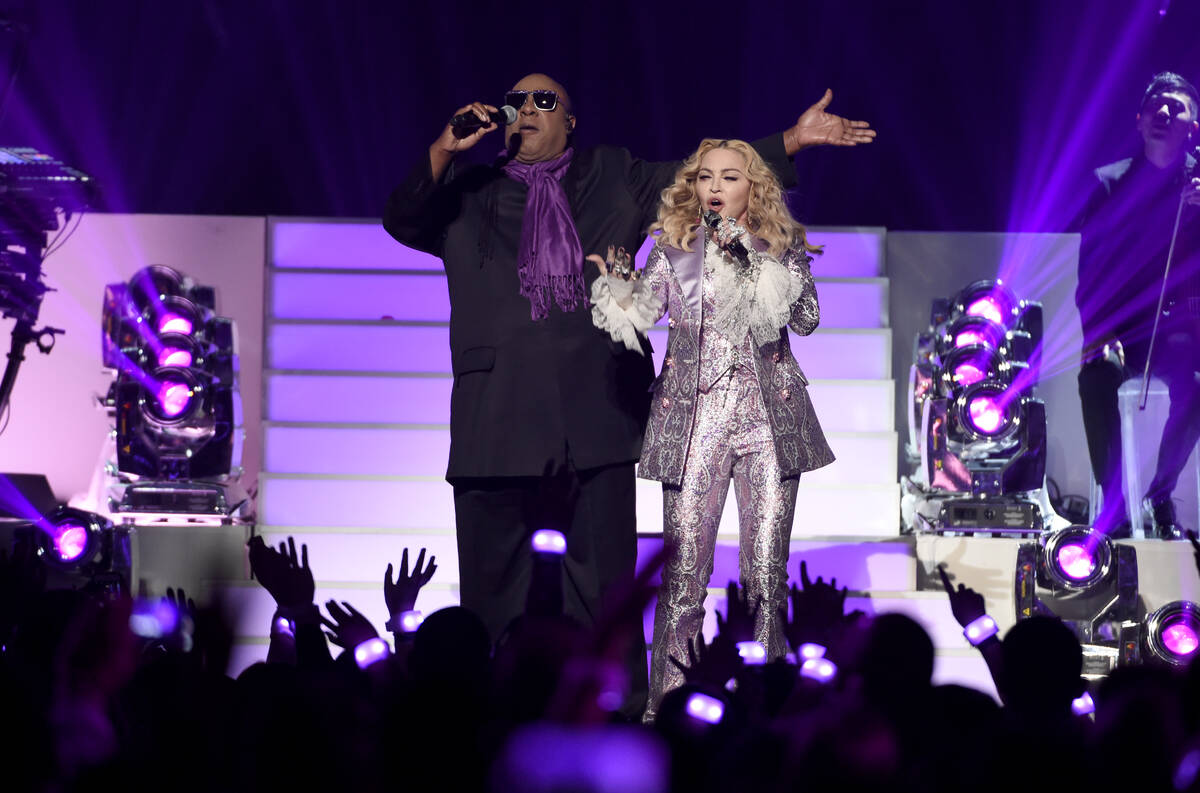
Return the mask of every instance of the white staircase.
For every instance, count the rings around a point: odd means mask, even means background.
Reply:
[[[440,261],[397,245],[375,222],[272,219],[268,224],[264,469],[259,478],[259,533],[275,544],[289,534],[308,546],[320,600],[347,599],[379,626],[387,619],[380,586],[387,562],[398,562],[403,548],[427,547],[438,558],[438,573],[421,597],[420,608],[427,613],[458,601],[458,578],[451,489],[443,479],[448,449],[450,374],[447,291]],[[918,592],[914,543],[898,536],[897,442],[883,229],[811,229],[811,238],[829,251],[813,263],[822,313],[821,327],[810,337],[793,339],[793,351],[810,380],[809,394],[838,461],[802,478],[792,545],[792,571],[802,556],[813,575],[835,576],[853,591],[850,606],[870,612],[892,610],[914,615],[929,628],[939,649],[938,678],[984,685],[987,673],[967,649],[941,593]],[[272,601],[253,581],[211,581],[241,608],[233,672],[264,656]],[[709,605],[722,606],[723,584],[737,572],[736,504],[731,493],[722,523]],[[638,480],[638,520],[643,549],[651,549],[661,528],[661,489],[657,483]],[[652,331],[657,371],[665,348],[665,328]]]

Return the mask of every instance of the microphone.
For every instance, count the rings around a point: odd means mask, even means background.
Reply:
[[[743,242],[739,239],[736,239],[725,246],[725,250],[732,254],[743,266],[749,266],[750,262],[749,253]],[[718,228],[721,221],[721,217],[717,212],[710,209],[703,212],[703,218],[706,225],[715,232]]]
[[[497,111],[488,113],[490,121],[483,121],[472,111],[465,112],[455,116],[449,121],[454,137],[461,139],[469,136],[475,132],[491,123],[504,126],[514,123],[517,118],[517,110],[509,105],[504,105]]]

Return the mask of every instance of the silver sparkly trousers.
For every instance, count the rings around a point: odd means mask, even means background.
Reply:
[[[739,522],[739,578],[750,605],[762,600],[755,626],[755,639],[764,645],[770,660],[784,655],[787,650],[778,613],[786,605],[789,544],[799,477],[782,480],[771,432],[758,383],[752,373],[739,366],[720,378],[707,393],[698,393],[695,420],[680,487],[664,485],[664,541],[669,550],[655,612],[650,677],[650,698],[645,720],[651,722],[665,693],[681,685],[684,677],[669,660],[670,655],[687,664],[689,640],[700,635],[704,614],[704,602],[713,567],[716,538],[731,478],[734,486]]]

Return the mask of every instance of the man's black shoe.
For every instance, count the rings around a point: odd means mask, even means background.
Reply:
[[[1145,510],[1149,512],[1153,520],[1154,537],[1167,540],[1177,540],[1182,538],[1182,531],[1178,523],[1173,501],[1168,498],[1156,501],[1145,498],[1144,503]],[[1151,536],[1150,532],[1147,532],[1147,537]]]

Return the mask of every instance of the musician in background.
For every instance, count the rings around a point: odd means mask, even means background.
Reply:
[[[1152,514],[1155,537],[1178,538],[1181,530],[1172,499],[1177,480],[1200,435],[1200,211],[1200,181],[1193,149],[1200,137],[1200,96],[1191,82],[1169,71],[1153,76],[1136,117],[1136,127],[1144,143],[1138,155],[1096,169],[1099,183],[1084,214],[1076,299],[1083,331],[1083,356],[1078,380],[1084,424],[1093,472],[1103,491],[1103,505],[1095,526],[1115,537],[1129,537],[1130,515],[1124,496],[1118,389],[1126,379],[1142,376],[1149,353],[1152,374],[1166,382],[1170,398],[1169,416],[1161,439],[1155,473],[1141,505]],[[1164,308],[1151,354],[1151,339],[1171,238],[1176,238]]]

